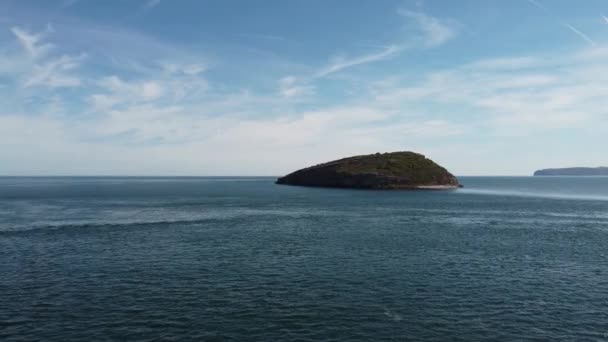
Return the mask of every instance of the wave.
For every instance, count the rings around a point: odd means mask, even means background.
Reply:
[[[540,192],[509,190],[481,189],[465,189],[460,189],[455,193],[462,194],[473,194],[477,195],[500,196],[517,197],[540,198],[563,200],[599,201],[608,201],[608,196],[604,195],[580,194],[566,194],[562,193]]]
[[[74,222],[58,223],[38,225],[28,226],[19,226],[8,229],[0,230],[0,235],[5,234],[9,234],[39,231],[71,229],[96,228],[132,227],[141,227],[153,225],[172,224],[198,224],[222,220],[215,218],[209,218],[207,219],[179,220],[161,220],[139,221],[109,222]]]
[[[185,224],[192,225],[233,220],[246,220],[252,217],[262,216],[273,217],[286,217],[295,218],[315,216],[324,216],[339,215],[339,213],[320,210],[313,212],[306,210],[273,210],[265,209],[261,210],[249,209],[239,209],[237,210],[220,211],[199,215],[194,215],[190,217],[177,217],[173,219],[168,219],[161,217],[154,218],[146,217],[140,213],[142,219],[117,219],[85,220],[71,221],[69,220],[57,221],[50,223],[22,225],[9,225],[5,228],[0,222],[0,235],[5,234],[11,234],[36,231],[71,229],[94,228],[112,228],[117,227],[128,228],[172,224]],[[166,214],[165,217],[172,214]]]

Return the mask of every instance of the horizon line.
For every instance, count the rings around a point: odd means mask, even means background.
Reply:
[[[281,177],[285,175],[102,175],[104,174],[96,175],[71,175],[67,174],[63,175],[0,175],[0,178],[71,178],[69,177],[78,178],[156,178],[248,178],[262,178]],[[534,177],[533,173],[531,174],[498,174],[494,175],[490,174],[480,174],[458,175],[454,175],[457,177]]]

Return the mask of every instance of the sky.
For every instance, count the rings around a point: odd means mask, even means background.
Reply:
[[[608,135],[608,3],[604,0],[463,0],[459,1],[243,0],[0,0],[0,175],[188,175],[192,176],[251,175],[282,175],[306,166],[347,156],[389,151],[414,151],[422,153],[458,175],[531,175],[536,168],[608,165],[605,140]]]

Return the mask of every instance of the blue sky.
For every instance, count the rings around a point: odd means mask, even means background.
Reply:
[[[0,175],[280,175],[305,166],[350,155],[402,150],[420,151],[459,175],[530,175],[536,168],[607,165],[605,138],[608,134],[608,4],[603,0],[570,1],[566,0],[359,1],[283,0],[252,1],[220,0],[139,0],[117,1],[69,0],[0,0]]]

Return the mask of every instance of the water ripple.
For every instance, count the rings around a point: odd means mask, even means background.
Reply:
[[[251,341],[293,340],[298,341],[608,341],[608,251],[606,202],[572,199],[546,200],[535,197],[489,196],[484,194],[371,192],[274,187],[265,181],[221,181],[137,182],[119,181],[122,190],[111,188],[113,195],[74,197],[94,185],[107,190],[118,182],[96,183],[90,180],[78,182],[63,195],[49,195],[45,185],[31,185],[26,196],[14,191],[9,199],[0,197],[0,340],[5,341]],[[45,195],[35,199],[33,194],[46,191]],[[465,182],[473,188],[475,179]],[[70,182],[61,179],[62,188]]]

